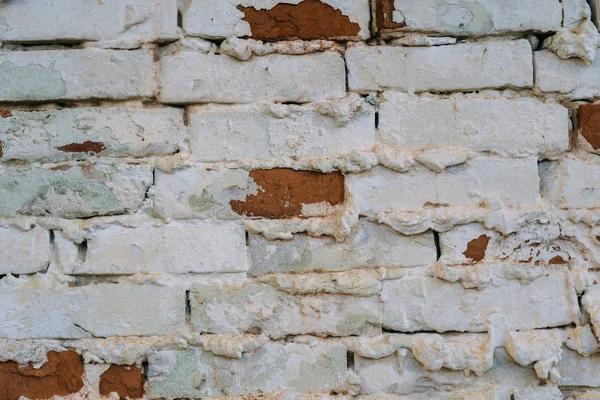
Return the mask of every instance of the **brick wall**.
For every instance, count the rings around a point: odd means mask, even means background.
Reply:
[[[600,67],[599,0],[281,0],[0,0],[0,400],[116,398],[254,400],[509,400],[600,399]]]

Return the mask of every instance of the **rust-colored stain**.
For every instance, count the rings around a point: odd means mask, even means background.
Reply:
[[[252,171],[249,175],[259,187],[257,195],[248,195],[244,201],[232,200],[230,204],[233,210],[240,215],[271,218],[279,218],[299,216],[302,214],[302,205],[326,202],[332,205],[341,204],[344,200],[344,176],[339,172],[323,173],[307,171],[299,171],[278,168],[278,169]]]
[[[80,168],[83,174],[83,175],[88,176],[92,174],[95,170],[95,166],[94,165],[84,164],[86,165],[81,165]]]
[[[2,158],[3,154],[3,142],[0,141],[0,158]]]
[[[258,10],[253,7],[236,6],[239,10],[245,13],[244,20],[250,24],[253,39],[268,40],[291,39],[330,39],[356,36],[360,31],[359,23],[351,22],[349,17],[342,15],[341,11],[317,0],[305,0],[296,5],[280,3],[269,10]]]
[[[144,379],[141,368],[133,366],[128,366],[112,365],[101,375],[99,385],[100,395],[107,396],[111,394],[109,393],[115,392],[122,398],[128,397],[131,399],[143,398],[143,393]]]
[[[485,256],[488,245],[490,238],[486,235],[483,234],[477,238],[472,240],[468,243],[466,251],[462,254],[466,257],[471,259],[475,262],[481,261]]]
[[[72,167],[68,165],[61,165],[59,166],[58,166],[50,168],[50,170],[55,171],[66,171],[70,169]]]
[[[31,366],[20,368],[15,361],[0,363],[0,400],[16,400],[21,396],[33,399],[47,399],[53,396],[64,396],[78,392],[84,385],[83,381],[84,367],[80,356],[73,351],[57,352],[47,352],[48,361],[40,368],[36,369]]]
[[[3,118],[8,118],[12,116],[12,114],[10,110],[9,110],[4,109],[0,110],[0,117]]]
[[[82,143],[73,143],[63,146],[57,147],[57,150],[65,152],[76,153],[88,153],[97,154],[101,152],[106,149],[105,143],[98,142],[86,141]]]
[[[564,257],[558,256],[554,256],[551,260],[550,258],[549,263],[551,265],[565,264],[568,262],[562,258]]]
[[[580,133],[592,147],[595,150],[600,149],[600,104],[584,104],[579,106],[578,112],[579,128]]]
[[[406,23],[397,23],[393,22],[394,0],[375,0],[375,27],[378,32],[384,29],[398,29],[406,27]]]

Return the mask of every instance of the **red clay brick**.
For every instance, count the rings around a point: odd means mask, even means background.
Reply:
[[[297,5],[281,3],[268,10],[258,10],[253,7],[237,6],[239,10],[245,13],[244,20],[250,24],[253,39],[266,40],[297,39],[311,40],[316,39],[330,39],[350,37],[356,36],[361,30],[358,24],[350,21],[349,17],[342,14],[340,10],[334,8],[329,5],[317,0],[305,0]]]
[[[144,379],[141,368],[133,366],[128,366],[112,365],[101,375],[99,387],[100,394],[107,397],[110,393],[115,392],[122,398],[128,397],[132,399],[143,397],[143,391]]]
[[[15,362],[6,362],[0,363],[0,400],[16,400],[21,396],[33,399],[47,399],[53,396],[64,396],[78,392],[83,386],[84,367],[80,356],[76,353],[71,351],[63,352],[48,352],[47,356],[48,360],[41,368],[35,369],[32,365],[21,368]]]
[[[578,114],[579,124],[579,132],[586,140],[590,144],[594,150],[600,149],[600,104],[584,104],[579,106]]]
[[[301,216],[303,204],[312,204],[326,202],[332,205],[341,204],[344,200],[344,177],[340,172],[324,173],[305,171],[297,171],[289,169],[273,169],[269,170],[253,170],[250,175],[259,187],[257,195],[248,195],[244,201],[233,200],[229,203],[237,214],[256,217],[279,218]]]

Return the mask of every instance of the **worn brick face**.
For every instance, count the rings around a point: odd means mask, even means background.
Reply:
[[[250,24],[252,38],[263,40],[300,39],[330,39],[356,36],[361,29],[357,22],[351,22],[349,17],[344,15],[333,7],[318,0],[303,0],[298,5],[279,4],[268,10],[258,10],[253,7],[245,7],[238,4],[237,9],[244,13],[244,20]]]
[[[65,396],[76,393],[84,386],[83,378],[84,370],[81,358],[77,353],[71,351],[59,352],[50,351],[47,355],[48,361],[38,369],[31,366],[19,367],[17,363],[12,361],[0,363],[0,398],[7,400],[16,400],[23,396],[30,398],[50,398],[54,396]]]
[[[107,396],[114,392],[118,394],[120,398],[138,399],[143,397],[144,393],[144,377],[141,368],[134,366],[128,366],[112,365],[100,376],[99,387],[100,395]]]
[[[578,109],[579,129],[579,133],[589,144],[593,150],[600,150],[600,104],[581,104]]]
[[[363,400],[600,400],[600,61],[599,0],[0,0],[0,400],[55,399]]]
[[[344,178],[342,174],[335,172],[326,174],[308,171],[295,171],[287,169],[273,169],[251,171],[249,175],[259,187],[257,195],[248,195],[245,200],[234,200],[230,202],[232,208],[237,214],[255,217],[280,218],[300,216],[304,213],[303,207],[324,203],[331,206],[341,204],[344,200]]]

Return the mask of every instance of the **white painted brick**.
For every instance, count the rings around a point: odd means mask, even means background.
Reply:
[[[0,119],[0,141],[3,145],[3,159],[10,160],[41,161],[59,161],[84,158],[88,153],[60,147],[91,142],[104,148],[98,155],[108,157],[142,157],[152,155],[172,154],[181,149],[186,135],[186,128],[183,122],[183,110],[171,108],[115,108],[81,108],[41,111],[27,111],[9,110],[10,116]]]
[[[592,15],[592,19],[594,23],[597,27],[600,27],[600,0],[589,0],[589,4],[591,8]]]
[[[600,377],[597,372],[600,368],[600,355],[594,354],[589,357],[584,357],[572,350],[563,347],[562,357],[558,365],[558,369],[561,376],[559,383],[562,386],[600,387]],[[588,399],[592,400],[596,397],[593,396]],[[582,400],[588,398],[584,396]]]
[[[549,162],[542,167],[542,196],[550,201],[557,207],[562,209],[577,208],[600,208],[600,165],[594,164],[589,164],[582,160],[572,159],[565,159],[555,162]]]
[[[357,231],[343,243],[339,243],[332,238],[324,237],[317,238],[306,235],[295,235],[292,241],[270,241],[258,234],[250,234],[249,248],[252,261],[251,274],[256,275],[268,273],[295,273],[315,271],[340,271],[364,267],[407,267],[428,266],[436,262],[436,249],[432,232],[408,236],[402,235],[385,226],[363,220],[359,224]]]
[[[388,394],[378,393],[380,394],[371,395],[357,396],[356,400],[497,400],[495,392],[493,388],[479,390],[451,391],[440,392],[442,391],[429,391],[422,393],[415,393],[403,395]]]
[[[154,201],[154,213],[164,218],[176,218],[180,219],[195,218],[205,219],[209,218],[232,219],[241,217],[231,210],[229,203],[232,199],[239,200],[244,200],[247,193],[256,193],[250,189],[248,171],[237,169],[217,169],[185,168],[176,170],[170,173],[166,173],[159,170],[155,171],[155,184],[152,190]]]
[[[459,283],[450,283],[436,278],[422,277],[412,277],[384,282],[382,295],[384,328],[399,331],[416,331],[425,330],[471,332],[485,332],[487,328],[486,320],[490,315],[497,314],[505,317],[511,329],[521,330],[560,326],[570,324],[573,318],[572,307],[574,301],[576,307],[575,293],[568,283],[567,273],[563,271],[553,271],[528,283],[522,283],[516,279],[504,279],[482,289],[466,289]]]
[[[272,338],[280,338],[290,335],[314,334],[320,336],[343,336],[367,334],[375,327],[381,327],[381,304],[378,297],[361,297],[338,295],[321,295],[293,296],[265,284],[248,282],[243,285],[235,284],[223,284],[197,285],[190,294],[192,328],[199,333],[234,334],[259,332]]]
[[[248,270],[245,240],[245,231],[240,223],[235,222],[205,221],[177,221],[165,224],[146,222],[134,228],[112,225],[92,231],[86,242],[86,247],[81,255],[78,245],[56,233],[55,243],[59,264],[65,273],[71,274],[96,275],[111,274],[115,275],[162,271],[169,273],[184,273],[243,272]]]
[[[404,211],[419,210],[428,205],[457,206],[477,206],[485,199],[496,198],[509,207],[535,205],[539,197],[538,191],[539,183],[536,159],[507,159],[492,157],[478,157],[456,167],[451,167],[439,174],[419,165],[408,173],[398,173],[379,166],[367,172],[346,176],[346,183],[362,214],[369,215],[384,211]]]
[[[127,99],[153,96],[155,90],[153,56],[145,50],[133,51],[126,51],[95,49],[78,49],[72,50],[6,51],[0,53],[0,101],[27,101],[97,99]]]
[[[385,394],[380,393],[375,395],[356,396],[356,400],[454,400],[458,399],[463,400],[497,400],[494,390],[491,388],[487,390],[476,390],[454,391],[441,392],[435,391],[427,391],[423,393],[416,393],[403,395]]]
[[[47,268],[50,261],[50,235],[48,231],[38,225],[34,225],[30,230],[25,231],[15,227],[0,227],[0,275],[11,274],[28,274],[43,271]]]
[[[141,336],[173,334],[184,327],[185,317],[185,291],[165,287],[116,284],[102,284],[72,288],[57,288],[57,289],[5,287],[0,291],[0,302],[3,306],[0,310],[0,320],[4,321],[0,328],[0,337],[16,339],[35,338],[80,338],[118,336]]]
[[[551,31],[556,31],[562,27],[562,7],[560,2],[543,0],[532,0],[528,1],[514,0],[495,1],[491,0],[477,0],[466,2],[426,0],[396,0],[394,4],[393,23],[405,23],[406,27],[399,30],[432,32],[458,36],[479,36],[515,32],[538,31],[544,32]]]
[[[224,3],[220,0],[190,0],[182,11],[183,21],[183,27],[188,35],[210,38],[226,38],[232,36],[247,36],[252,37],[251,27],[244,19],[244,13],[236,8],[240,4],[247,7],[255,7],[256,9],[269,10],[277,4],[298,4],[302,0],[231,0]],[[359,23],[360,31],[356,37],[362,39],[369,38],[370,9],[368,0],[355,0],[351,1],[339,0],[321,0],[326,4],[341,11],[342,15],[349,16],[351,22]],[[313,18],[319,19],[319,15],[314,15]]]
[[[372,395],[363,397],[359,395],[358,400],[424,400],[435,399],[486,400],[509,399],[513,388],[524,387],[538,387],[540,382],[531,366],[523,367],[514,362],[508,354],[502,349],[497,349],[494,355],[494,368],[480,376],[472,373],[466,374],[462,371],[452,371],[444,368],[432,371],[427,369],[418,361],[414,357],[410,351],[406,352],[400,351],[387,357],[376,359],[365,358],[355,355],[355,369],[360,378],[360,386],[361,394]],[[457,391],[458,397],[444,397],[444,392],[450,390]],[[468,397],[468,394],[475,394],[482,397]],[[467,391],[464,396],[459,391]],[[488,392],[491,388],[492,394]]]
[[[338,53],[328,52],[298,56],[294,56],[275,54],[259,57],[243,62],[228,56],[204,54],[191,51],[182,51],[176,55],[163,57],[160,62],[160,101],[166,103],[199,103],[206,102],[229,103],[246,103],[259,101],[300,102],[341,98],[346,96],[345,81],[345,68],[343,59]]]
[[[484,257],[481,261],[489,262],[493,260],[490,249],[500,234],[487,229],[482,225],[478,223],[473,223],[454,227],[451,231],[441,232],[439,236],[441,249],[441,256],[440,261],[445,264],[450,265],[460,265],[469,264],[475,261],[467,256],[467,250],[472,242],[477,240],[483,236],[487,243],[483,252]]]
[[[162,398],[220,396],[278,392],[282,390],[290,390],[296,392],[317,393],[344,392],[347,384],[346,349],[342,344],[328,342],[319,342],[311,345],[296,343],[283,343],[274,342],[265,344],[261,349],[251,353],[247,353],[240,359],[232,359],[216,356],[199,348],[192,347],[183,351],[160,351],[149,355],[149,398]]]
[[[540,92],[556,92],[561,93],[570,99],[591,99],[600,97],[600,82],[597,78],[600,73],[600,56],[597,56],[591,65],[587,65],[583,60],[577,58],[566,60],[560,58],[552,52],[547,50],[534,52],[534,56],[536,83],[536,90]]]
[[[571,259],[579,257],[579,251],[572,241],[577,234],[560,228],[558,224],[523,224],[518,231],[504,236],[498,232],[486,229],[478,223],[456,226],[449,231],[440,233],[441,255],[440,262],[449,265],[464,265],[482,261],[486,263],[505,262],[546,266],[551,265],[567,264]],[[589,233],[589,227],[577,229],[584,235]]]
[[[515,100],[504,99],[468,98],[463,97],[442,99],[420,97],[402,93],[385,92],[385,102],[380,104],[379,119],[379,130],[382,142],[393,145],[413,149],[424,149],[440,147],[466,147],[475,151],[491,152],[513,156],[528,156],[555,157],[566,151],[569,145],[569,117],[567,108],[557,104],[545,104],[530,98],[523,98]]]
[[[531,46],[527,40],[460,44],[448,46],[439,46],[418,48],[402,47],[358,46],[346,50],[346,58],[348,70],[348,83],[350,91],[365,92],[389,89],[413,92],[435,91],[440,92],[511,87],[531,87],[533,83],[533,70]]]
[[[592,16],[591,10],[590,6],[592,6],[595,0],[562,0],[563,12],[563,26],[572,30],[577,29],[581,23],[585,20],[590,20]]]
[[[280,196],[280,192],[271,194],[270,190],[277,191],[272,188],[277,186],[277,177],[271,181],[263,182],[261,188],[250,175],[249,171],[242,169],[232,169],[214,166],[209,167],[187,166],[168,173],[157,170],[155,176],[155,185],[151,190],[154,201],[154,212],[161,217],[183,219],[195,218],[204,219],[239,219],[245,217],[232,209],[232,201],[240,201],[242,206],[233,208],[242,213],[240,209],[249,196],[256,196],[259,190],[265,191],[273,196]],[[336,211],[336,206],[331,206],[326,200],[306,204],[302,204],[302,209],[298,216],[327,216]],[[267,215],[266,218],[279,218],[276,211],[273,216]],[[340,185],[335,187],[341,191],[344,188]],[[270,182],[274,183],[271,187]]]
[[[375,127],[375,113],[373,107],[359,98],[352,96],[343,100],[302,105],[261,104],[228,106],[218,105],[209,105],[190,108],[190,140],[192,151],[192,160],[203,161],[227,161],[245,159],[272,159],[284,157],[303,158],[342,155],[354,150],[368,150],[377,142],[377,133]],[[331,111],[340,107],[350,107],[349,112],[342,111],[337,114],[328,115]]]
[[[588,316],[596,335],[596,337],[600,337],[600,285],[595,284],[586,289],[585,293],[581,301],[582,307],[585,312]]]
[[[0,42],[94,41],[101,40],[117,40],[133,42],[165,40],[177,38],[177,6],[175,0],[130,0],[126,3],[119,0],[105,0],[96,2],[82,3],[77,0],[23,0],[4,2],[0,7]]]
[[[68,218],[77,218],[108,214],[116,214],[134,210],[142,205],[147,189],[152,183],[152,167],[128,165],[110,166],[106,165],[80,165],[76,166],[60,166],[55,170],[33,166],[15,167],[0,167],[0,217],[13,217],[21,214],[44,215]]]

